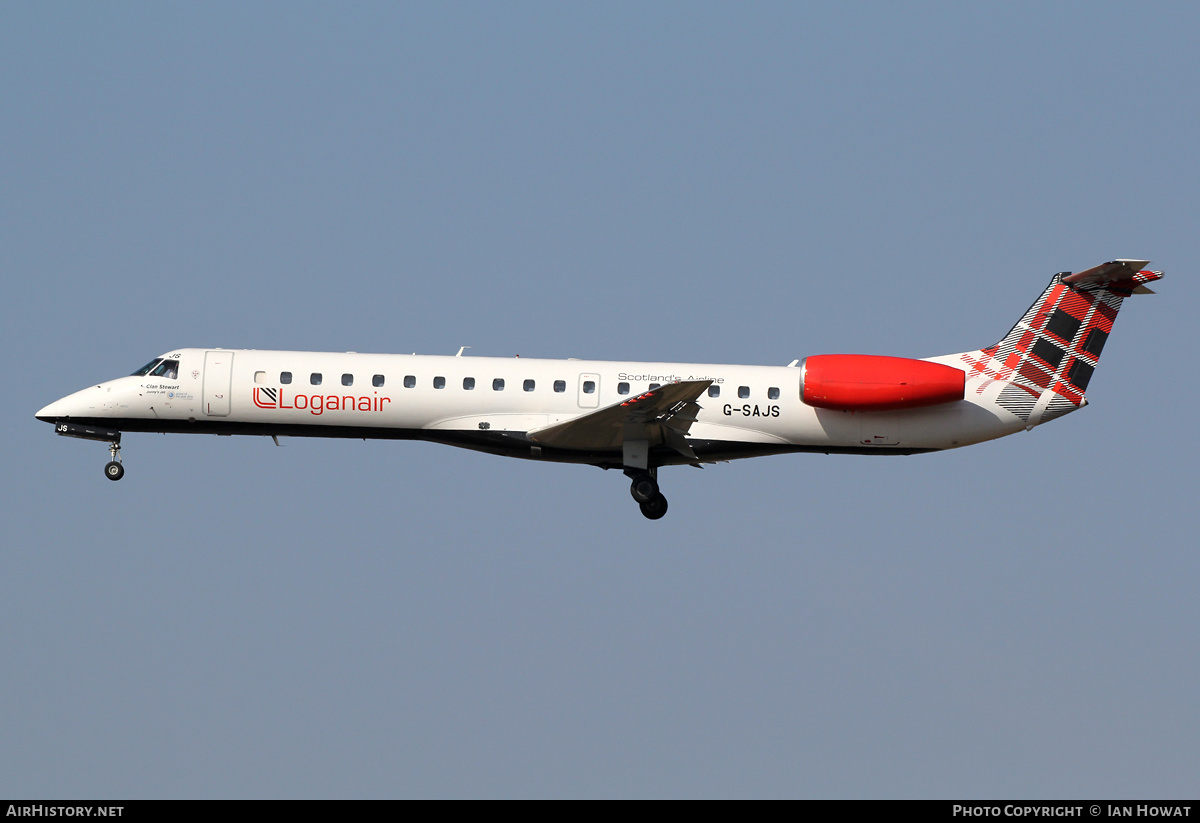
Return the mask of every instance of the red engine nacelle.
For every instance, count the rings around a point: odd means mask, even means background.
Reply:
[[[883,411],[924,407],[961,400],[964,396],[966,373],[960,369],[934,362],[896,357],[864,355],[818,355],[808,357],[802,366],[800,383],[802,400],[810,406],[849,411]]]

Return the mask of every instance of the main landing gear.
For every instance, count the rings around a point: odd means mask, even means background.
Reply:
[[[123,476],[125,472],[120,456],[120,447],[119,442],[110,442],[109,446],[110,450],[111,460],[105,466],[104,471],[105,475],[109,480],[116,481],[120,480]]]
[[[639,505],[641,512],[647,519],[656,520],[661,518],[667,513],[668,505],[666,498],[659,489],[654,470],[647,471],[639,470],[626,472],[631,478],[630,494]]]

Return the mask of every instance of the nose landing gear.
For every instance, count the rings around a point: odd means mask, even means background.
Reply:
[[[120,447],[119,442],[109,442],[111,460],[105,466],[104,471],[105,475],[109,480],[116,481],[120,480],[124,474],[124,469],[120,457]]]
[[[626,472],[631,478],[630,494],[639,505],[642,515],[649,519],[656,520],[661,518],[667,513],[668,505],[666,498],[660,491],[653,469],[649,471]]]
[[[71,422],[68,418],[56,421],[55,430],[58,435],[108,443],[110,452],[110,460],[104,467],[105,476],[110,480],[115,481],[120,480],[124,474],[124,469],[121,462],[120,451],[121,432],[117,430]]]

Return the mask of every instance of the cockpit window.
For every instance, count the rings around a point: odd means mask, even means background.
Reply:
[[[178,375],[178,361],[164,358],[156,358],[140,369],[134,372],[132,376],[152,376],[163,377],[169,379],[177,379]]]
[[[156,376],[163,377],[167,379],[177,379],[178,375],[178,360],[163,359],[159,365],[150,372],[151,375]]]
[[[157,365],[162,361],[159,358],[155,358],[137,371],[133,372],[131,376],[145,376]]]

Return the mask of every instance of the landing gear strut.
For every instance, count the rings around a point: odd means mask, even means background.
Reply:
[[[122,464],[120,456],[120,447],[119,442],[110,442],[109,446],[110,450],[111,459],[104,468],[105,476],[112,481],[119,481],[123,476],[125,471]]]
[[[666,498],[659,490],[654,470],[645,471],[637,471],[627,472],[631,478],[630,494],[639,505],[642,513],[647,519],[656,520],[662,518],[666,513],[668,506]]]

